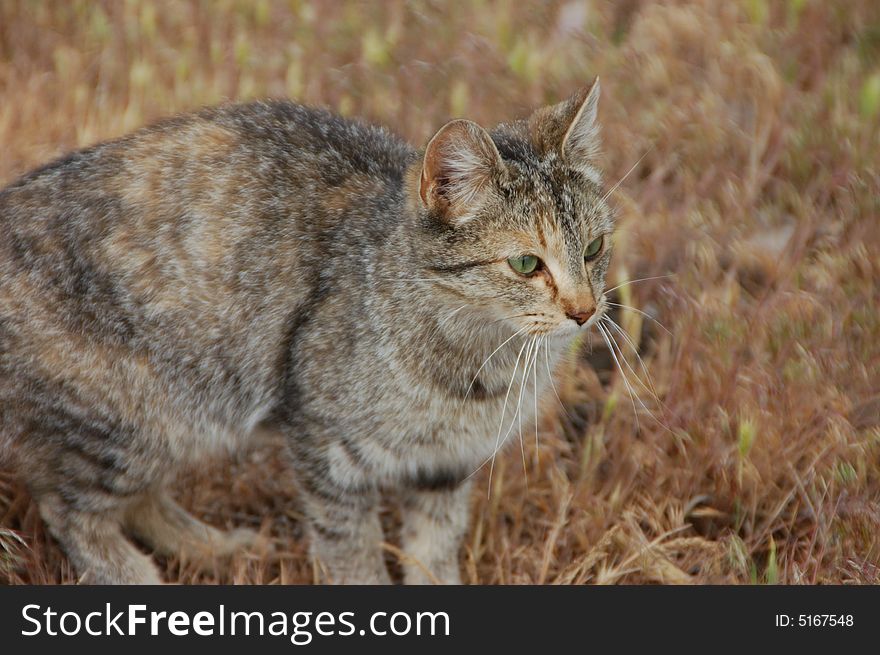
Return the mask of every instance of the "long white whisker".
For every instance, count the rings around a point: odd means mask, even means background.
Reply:
[[[454,310],[438,323],[438,328],[443,325],[449,321],[458,313],[462,310],[467,307],[467,304],[461,306]]]
[[[528,326],[524,326],[508,338],[487,357],[478,369],[469,386],[464,397],[466,400],[470,393],[480,373],[494,355],[505,345],[514,338],[528,329]]]
[[[632,350],[636,356],[643,371],[648,380],[650,387],[647,386],[629,364],[627,360],[623,355],[622,350],[620,353],[624,362],[637,381],[649,392],[658,403],[662,404],[657,393],[649,372],[640,355],[637,348],[627,333],[615,322],[609,316],[606,315],[601,318],[606,321],[607,324],[623,337],[624,341]],[[621,350],[618,344],[618,350]]]
[[[432,330],[428,334],[427,339],[429,340],[434,338],[440,332],[444,325],[448,323],[462,310],[468,306],[465,304],[454,310],[442,319],[436,323]]]
[[[617,289],[628,284],[633,284],[639,282],[661,279],[675,277],[674,273],[665,275],[655,276],[625,281],[612,288],[605,290],[604,293],[608,294]]]
[[[487,493],[487,497],[491,497],[491,487],[492,475],[494,471],[495,455],[497,453],[503,425],[503,421],[506,411],[511,389],[517,373],[520,359],[525,348],[528,342],[524,342],[518,353],[514,368],[513,374],[510,381],[503,405],[501,417],[494,450],[492,456],[492,464],[490,470]],[[483,466],[481,465],[477,470]]]
[[[524,361],[524,368],[517,405],[516,418],[518,425],[519,438],[520,442],[524,476],[525,476],[526,487],[528,490],[528,483],[524,447],[524,442],[522,430],[522,420],[521,406],[524,395],[524,390],[528,381],[529,369],[534,368],[537,360],[538,348],[538,336],[532,337],[530,346],[526,352],[526,357]],[[513,427],[512,423],[498,449],[503,447]]]
[[[675,434],[666,424],[659,420],[656,416],[645,404],[642,400],[640,396],[636,393],[634,397],[638,401],[641,406],[652,419],[659,425],[667,431],[674,435]],[[626,377],[612,348],[612,355],[617,363],[620,371],[626,381]],[[616,342],[611,335],[607,330],[603,330],[603,332],[606,332],[611,339],[611,342],[619,349]],[[620,352],[620,357],[624,359],[622,351],[618,351]],[[629,386],[628,382],[626,386]],[[611,346],[610,342],[608,345]],[[628,362],[627,365],[629,367]],[[631,395],[632,398],[632,392]]]
[[[545,363],[551,387],[558,402],[565,415],[571,420],[572,418],[565,407],[564,403],[562,402],[555,385],[549,361],[549,346],[545,348]]]
[[[635,404],[635,395],[631,387],[623,369],[619,362],[613,346],[612,346],[610,334],[606,331],[600,323],[595,324],[606,343],[609,349],[626,387],[631,398],[634,414],[637,425],[637,430],[640,430],[640,423],[638,415],[638,411]]]
[[[644,159],[654,148],[654,143],[648,149],[635,163],[619,181],[602,197],[602,202],[606,201],[628,177]]]
[[[521,314],[516,314],[502,317],[491,321],[492,324],[499,322],[516,318],[531,317],[543,317],[547,315],[536,313],[523,313]]]
[[[620,303],[611,302],[606,300],[607,304],[621,308],[621,309],[635,312],[654,322],[671,336],[674,336],[670,330],[658,320],[646,312],[635,307]]]
[[[537,363],[541,345],[547,347],[546,340],[546,334],[540,337],[536,351],[532,368],[533,374],[534,394],[534,409],[535,431],[535,439],[536,455],[537,457],[538,441],[538,386]]]
[[[522,423],[521,404],[532,358],[532,353],[535,348],[537,337],[531,337],[530,345],[526,352],[523,374],[520,387],[515,418],[518,424],[519,437],[524,475],[526,476],[526,486],[528,486],[523,437],[522,434]],[[513,427],[512,423],[501,445],[505,443]]]
[[[522,437],[521,422],[521,403],[523,390],[528,378],[528,369],[530,365],[534,368],[537,361],[537,349],[532,347],[538,339],[537,335],[527,342],[530,346],[523,361],[524,368],[521,380],[520,390],[515,413],[503,438],[499,440],[500,431],[503,427],[503,422],[508,398],[505,398],[505,405],[502,410],[502,414],[495,446],[491,455],[484,460],[474,471],[467,476],[468,480],[487,464],[491,461],[489,480],[489,487],[491,491],[491,481],[494,468],[495,458],[500,451],[512,431],[514,426],[519,422],[520,441],[525,473],[524,449]],[[508,397],[517,374],[520,359],[523,349],[521,348],[518,356],[511,383],[508,388]]]

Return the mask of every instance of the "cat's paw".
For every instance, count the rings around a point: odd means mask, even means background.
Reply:
[[[265,555],[270,555],[275,554],[276,550],[274,541],[269,537],[255,530],[248,528],[236,528],[224,533],[224,552],[230,554],[242,551],[248,551],[256,554]]]
[[[208,570],[212,570],[217,559],[227,559],[239,554],[249,553],[264,557],[274,555],[276,551],[272,540],[259,532],[248,528],[237,528],[226,531],[211,529],[207,535],[197,541],[182,542],[178,554],[183,562],[192,563],[198,567]]]
[[[457,563],[452,563],[434,567],[433,571],[423,566],[413,563],[404,566],[404,585],[462,585],[461,577]]]

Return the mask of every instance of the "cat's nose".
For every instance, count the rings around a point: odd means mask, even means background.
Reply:
[[[591,318],[590,317],[595,313],[595,307],[591,307],[582,310],[570,312],[567,313],[568,318],[573,319],[580,327]]]

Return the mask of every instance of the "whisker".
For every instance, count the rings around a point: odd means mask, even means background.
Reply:
[[[611,288],[604,291],[605,295],[617,289],[628,284],[633,284],[639,282],[668,278],[675,277],[675,274],[668,274],[666,275],[654,276],[632,280],[628,280],[621,283],[616,286]]]
[[[459,307],[453,311],[442,320],[438,325],[442,325],[453,317],[459,312],[463,309],[467,307],[467,304],[466,304]]]
[[[644,383],[629,363],[618,345],[618,349],[623,360],[627,367],[642,387],[662,406],[664,406],[657,393],[649,372],[632,340],[626,332],[608,316],[601,317],[608,320],[608,325],[621,335],[627,344],[632,350],[638,359],[642,370],[647,378],[650,385],[650,388]]]
[[[513,374],[509,383],[502,410],[498,433],[497,432],[495,447],[491,458],[492,464],[490,469],[487,493],[487,497],[491,497],[491,483],[494,470],[495,456],[497,452],[503,426],[503,421],[506,411],[511,389],[517,373],[520,359],[525,348],[528,342],[525,340],[518,353],[514,368]],[[481,465],[477,470],[483,466]]]
[[[537,353],[533,348],[538,337],[534,337],[523,344],[520,350],[502,410],[502,415],[499,424],[499,431],[496,437],[496,443],[491,455],[484,460],[467,478],[468,480],[491,461],[488,493],[491,494],[491,481],[494,469],[495,459],[518,421],[520,426],[521,453],[523,458],[524,468],[524,474],[526,474],[521,424],[521,401],[525,384],[527,380],[529,363],[537,360],[532,353]],[[517,404],[517,408],[503,439],[499,439],[503,425],[503,421],[510,392],[518,370],[520,358],[526,345],[530,346],[523,361],[524,367]]]
[[[454,310],[442,319],[436,323],[432,330],[428,333],[428,339],[432,339],[440,332],[444,325],[450,322],[461,310],[465,309],[468,305],[466,304],[461,306]]]
[[[645,158],[654,148],[654,143],[648,149],[633,165],[627,172],[601,199],[602,202],[606,201],[628,177]]]
[[[532,337],[530,345],[526,352],[526,358],[524,364],[523,376],[521,382],[515,418],[517,419],[522,461],[526,487],[528,490],[528,485],[522,429],[522,421],[521,406],[524,389],[526,385],[530,366],[532,359],[532,354],[536,347],[537,337]],[[502,448],[513,426],[513,423],[501,444]]]
[[[514,423],[518,423],[518,428],[523,468],[527,490],[528,484],[522,428],[522,414],[521,410],[524,393],[528,380],[529,369],[534,367],[537,356],[537,348],[538,336],[534,336],[531,340],[529,347],[526,351],[526,356],[524,362],[524,368],[518,397],[516,413],[514,418],[495,454],[504,446],[513,428]]]
[[[456,315],[463,309],[469,305],[465,304],[452,311],[452,312],[436,323],[426,336],[426,340],[430,340],[434,338],[439,334],[443,327],[445,325]]]
[[[675,433],[663,422],[659,420],[656,416],[645,404],[637,393],[635,393],[634,397],[649,416],[659,425],[671,434],[675,435]],[[620,352],[616,342],[607,330],[602,329],[602,332],[610,337],[611,343],[607,342],[610,348],[612,348],[612,355],[618,366],[620,372],[626,383],[628,388],[631,388],[628,382],[624,372],[614,351],[612,343],[617,346],[621,358],[623,358],[622,350]],[[633,397],[633,392],[630,390],[631,400]],[[638,418],[636,415],[637,425],[638,429]]]
[[[654,322],[671,336],[674,336],[670,330],[658,320],[646,312],[635,307],[620,303],[611,302],[606,299],[607,304],[618,307],[622,309],[632,311],[637,313]]]
[[[523,314],[518,314],[502,317],[498,319],[491,321],[491,323],[495,323],[515,318],[529,317],[544,316],[540,313],[525,313]]]
[[[529,328],[526,326],[516,332],[507,339],[490,354],[478,369],[469,386],[464,397],[465,401],[466,400],[472,389],[480,373],[494,355],[510,341],[517,336]]]
[[[558,402],[561,408],[569,420],[573,420],[573,417],[569,414],[556,389],[549,361],[549,346],[545,348],[545,363],[551,387]]]
[[[630,396],[635,418],[637,425],[637,431],[640,431],[640,423],[638,415],[638,411],[635,404],[635,395],[622,367],[620,364],[613,346],[612,345],[612,340],[609,333],[606,331],[600,323],[596,323],[596,326],[603,337],[609,349]]]
[[[539,446],[538,439],[538,387],[537,364],[538,356],[542,344],[547,348],[546,340],[546,336],[540,336],[532,368],[533,374],[533,383],[534,387],[533,391],[534,399],[535,440],[536,454],[537,458],[537,450]]]

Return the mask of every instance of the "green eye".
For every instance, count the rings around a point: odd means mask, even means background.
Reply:
[[[596,257],[602,249],[603,244],[604,240],[604,236],[600,236],[592,241],[588,246],[584,254],[584,259],[588,261]]]
[[[507,260],[513,270],[522,275],[529,275],[537,269],[540,263],[539,258],[533,255],[521,255],[523,256],[512,257]]]

